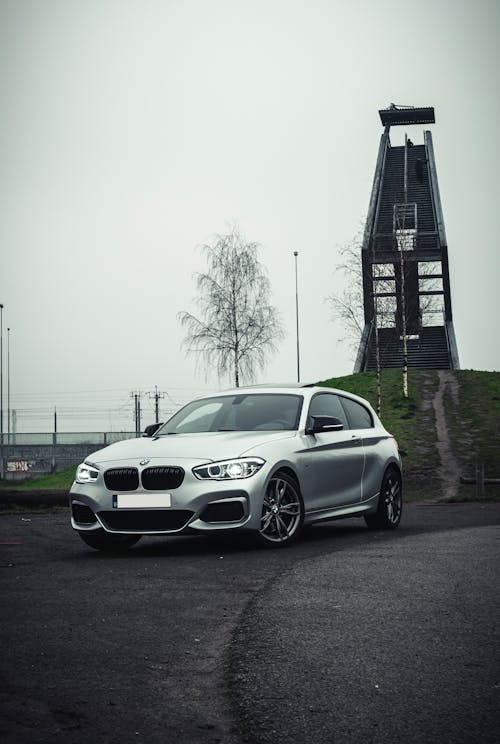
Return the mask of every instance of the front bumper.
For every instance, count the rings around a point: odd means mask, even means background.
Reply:
[[[119,496],[125,493],[107,489],[101,475],[97,482],[86,484],[73,484],[69,497],[71,512],[71,525],[77,531],[87,531],[102,529],[110,533],[142,535],[168,535],[195,532],[207,532],[236,529],[259,529],[267,475],[263,467],[259,472],[246,479],[227,481],[200,481],[188,470],[181,486],[164,494],[166,506],[161,508],[161,494],[156,494],[157,498],[151,499],[152,492],[140,488],[133,491],[134,508],[119,508],[120,501]],[[142,508],[140,504],[142,499],[146,505],[154,500],[155,506]]]

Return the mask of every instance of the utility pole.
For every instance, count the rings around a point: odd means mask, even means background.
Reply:
[[[150,399],[154,398],[155,402],[155,423],[159,423],[159,400],[165,397],[165,392],[159,392],[157,386],[155,386],[155,393],[149,393],[148,396]]]
[[[134,399],[134,414],[135,430],[136,436],[141,436],[142,431],[141,418],[141,398],[145,395],[150,399],[154,399],[155,403],[155,423],[159,423],[159,414],[160,416],[159,403],[160,399],[165,397],[166,393],[158,390],[158,386],[155,386],[155,391],[153,392],[144,393],[140,391],[130,393],[130,397]]]
[[[54,408],[54,428],[52,438],[52,472],[56,472],[56,463],[57,441],[57,410],[55,405]]]
[[[134,400],[134,411],[135,433],[138,438],[141,434],[141,407],[140,400],[142,393],[140,392],[131,392],[130,395]]]

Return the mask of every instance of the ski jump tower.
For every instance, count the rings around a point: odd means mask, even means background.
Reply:
[[[379,112],[384,129],[381,139],[362,246],[363,294],[365,324],[353,372],[375,369],[377,349],[381,368],[402,368],[405,354],[408,366],[435,369],[459,369],[459,360],[453,325],[447,247],[431,133],[424,130],[424,144],[414,144],[405,133],[404,146],[390,146],[390,126],[430,124],[435,122],[434,108],[399,107],[393,104]]]

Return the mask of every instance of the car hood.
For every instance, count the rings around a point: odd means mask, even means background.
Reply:
[[[143,438],[124,440],[97,451],[87,457],[85,461],[97,464],[115,461],[141,459],[149,458],[150,460],[165,459],[184,459],[197,460],[204,462],[235,458],[244,455],[254,448],[276,441],[292,438],[296,435],[296,431],[271,432],[267,431],[257,432],[213,432],[194,434],[184,434],[166,435],[156,438]]]

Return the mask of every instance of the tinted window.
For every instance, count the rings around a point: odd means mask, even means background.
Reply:
[[[297,428],[303,399],[302,396],[286,394],[240,394],[242,395],[221,396],[193,401],[179,411],[158,431],[158,435],[223,431],[282,430],[293,430]]]
[[[292,430],[297,428],[302,399],[295,395],[279,394],[250,394],[236,397],[228,409],[226,418],[223,423],[224,428],[237,431],[268,430]]]
[[[221,411],[223,404],[223,400],[215,400],[211,401],[207,401],[187,411],[181,422],[177,424],[175,431],[178,433],[199,433],[209,431],[211,426],[217,415]]]
[[[342,422],[345,428],[349,428],[347,418],[339,399],[337,395],[329,393],[322,393],[317,395],[312,399],[309,410],[309,416],[318,415],[324,415],[336,417]]]
[[[350,424],[350,428],[355,429],[373,428],[373,423],[371,415],[367,409],[359,403],[348,398],[341,397],[342,405],[346,411]]]

